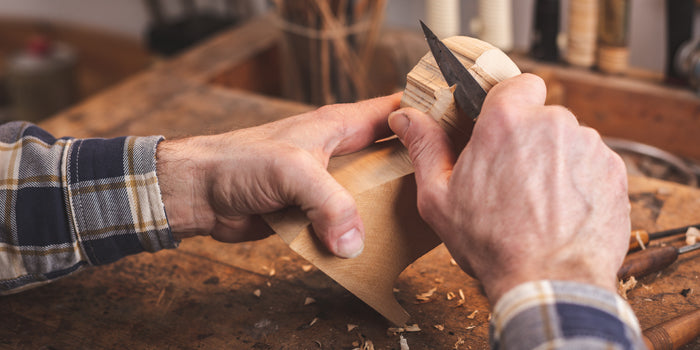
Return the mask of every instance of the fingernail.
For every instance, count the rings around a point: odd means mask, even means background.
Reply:
[[[406,114],[400,111],[395,111],[390,114],[388,120],[389,125],[392,130],[401,138],[405,133],[410,124],[410,120],[408,118]]]
[[[339,257],[348,258],[354,258],[358,256],[362,253],[364,247],[364,243],[361,234],[355,227],[347,232],[342,235],[337,241],[337,247],[336,252]]]

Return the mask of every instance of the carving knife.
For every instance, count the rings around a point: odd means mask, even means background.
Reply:
[[[482,105],[486,96],[486,91],[482,88],[471,74],[441,40],[420,20],[422,28],[431,51],[445,80],[450,87],[455,86],[453,96],[458,107],[465,113],[475,121],[480,113]]]

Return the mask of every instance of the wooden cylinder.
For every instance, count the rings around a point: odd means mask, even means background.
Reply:
[[[675,318],[646,330],[643,333],[643,339],[647,347],[651,350],[675,350],[687,344],[700,335],[700,309],[676,318]]]
[[[507,51],[512,50],[513,46],[512,7],[512,0],[478,0],[478,7],[479,17],[476,27],[480,39],[489,43],[502,50]]]
[[[588,68],[594,66],[596,55],[597,28],[598,14],[598,0],[571,0],[569,3],[569,12],[567,42],[566,61],[571,65]]]
[[[461,21],[460,4],[460,0],[430,0],[425,3],[426,9],[426,22],[428,25],[435,33],[440,38],[458,35],[460,32]]]
[[[602,0],[599,11],[598,42],[599,46],[598,53],[598,67],[601,71],[612,74],[618,74],[626,72],[628,65],[629,52],[628,47],[629,10],[630,4],[630,0]]]

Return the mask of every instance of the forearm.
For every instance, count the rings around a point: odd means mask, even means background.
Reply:
[[[0,175],[5,186],[0,189],[4,204],[4,223],[0,239],[0,294],[13,293],[72,273],[85,266],[110,263],[124,256],[144,251],[153,251],[176,246],[169,232],[155,174],[155,149],[160,137],[143,138],[93,139],[79,140],[67,138],[57,140],[36,126],[26,123],[9,123],[0,126]]]
[[[495,306],[491,323],[491,344],[493,349],[531,349],[540,348],[563,349],[576,348],[599,349],[644,349],[639,326],[637,320],[628,304],[619,296],[607,290],[591,285],[568,281],[548,281],[542,280],[522,284],[504,294]]]

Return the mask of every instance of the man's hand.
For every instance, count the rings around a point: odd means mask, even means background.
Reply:
[[[364,231],[353,197],[333,179],[326,169],[330,156],[346,154],[362,149],[378,139],[390,135],[386,117],[399,106],[400,94],[357,103],[327,106],[314,111],[261,126],[218,135],[195,137],[174,141],[161,141],[157,151],[157,174],[169,222],[176,239],[198,234],[210,234],[215,239],[227,242],[240,242],[268,237],[272,231],[257,214],[269,213],[288,206],[299,206],[307,214],[317,235],[333,254],[347,258],[359,255],[363,249]]]
[[[481,280],[488,296],[493,304],[508,290],[524,282],[543,279],[580,281],[615,290],[617,272],[627,249],[630,225],[626,172],[622,160],[606,146],[594,130],[579,125],[575,117],[565,108],[554,106],[544,106],[546,91],[542,80],[532,75],[525,74],[499,83],[488,94],[468,145],[459,156],[455,155],[447,137],[434,120],[414,109],[404,109],[391,114],[389,124],[407,147],[415,167],[418,187],[418,208],[423,218],[435,229],[461,267]]]

